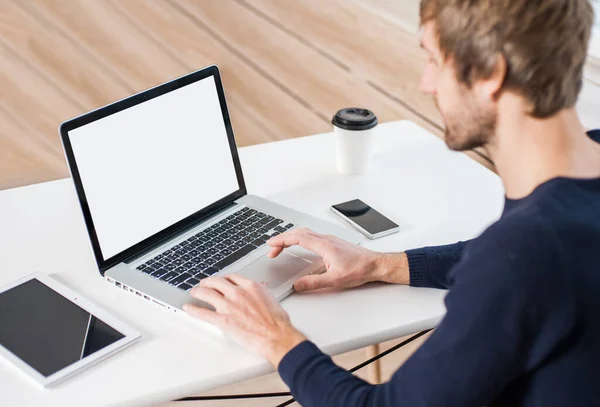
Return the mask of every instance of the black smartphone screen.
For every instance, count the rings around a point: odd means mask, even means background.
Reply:
[[[361,227],[372,235],[374,235],[398,227],[398,225],[384,216],[368,205],[359,199],[358,199],[331,206],[344,216]]]

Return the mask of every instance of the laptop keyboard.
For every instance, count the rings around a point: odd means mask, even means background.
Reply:
[[[244,207],[226,218],[156,256],[137,267],[139,271],[166,282],[183,290],[187,291],[197,284],[202,279],[217,273],[265,244],[268,239],[294,227],[293,223],[287,223],[282,220],[248,207]]]

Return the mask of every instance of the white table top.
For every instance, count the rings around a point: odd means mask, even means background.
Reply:
[[[43,391],[20,376],[4,361],[0,360],[0,406],[44,405],[55,406],[145,405],[170,400],[271,372],[268,363],[246,351],[229,339],[216,337],[190,321],[115,288],[103,280],[97,271],[72,183],[69,178],[0,192],[0,286],[36,271],[47,273],[124,320],[144,335],[139,343],[53,388]],[[241,148],[240,156],[249,193],[259,195],[349,228],[329,212],[329,205],[359,197],[401,225],[401,233],[365,243],[367,247],[382,251],[399,251],[425,245],[443,244],[474,237],[500,216],[503,205],[503,187],[498,177],[463,154],[450,152],[442,141],[409,121],[385,123],[376,128],[371,167],[361,176],[343,176],[336,173],[333,135],[325,134]],[[336,354],[434,327],[444,315],[443,291],[389,285],[373,284],[353,290],[294,294],[282,302],[295,325],[328,354]]]

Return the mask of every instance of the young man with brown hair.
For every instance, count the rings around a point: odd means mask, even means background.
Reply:
[[[372,281],[451,289],[446,298],[447,315],[431,336],[386,384],[372,386],[340,368],[292,326],[286,313],[259,284],[235,275],[224,278],[207,278],[191,293],[215,306],[216,312],[189,306],[190,313],[217,326],[273,363],[302,406],[423,406],[455,405],[600,406],[600,134],[586,133],[573,108],[582,85],[582,73],[594,17],[589,0],[421,0],[422,46],[430,54],[420,87],[435,97],[446,126],[446,144],[455,151],[483,147],[493,160],[506,189],[506,203],[501,219],[472,241],[393,254],[377,253],[305,230],[294,230],[270,240],[273,258],[290,245],[300,245],[324,257],[327,273],[298,280],[296,290],[330,287],[353,287]]]

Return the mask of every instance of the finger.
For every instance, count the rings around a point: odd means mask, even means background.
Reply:
[[[304,291],[313,290],[335,286],[335,279],[326,273],[322,274],[316,275],[309,275],[301,278],[295,282],[294,287],[295,291]]]
[[[254,281],[246,277],[242,276],[238,274],[231,274],[224,277],[224,278],[230,281],[231,283],[236,285],[242,288],[247,289],[253,285]]]
[[[226,302],[224,297],[218,292],[213,289],[199,286],[195,286],[190,292],[190,295],[195,298],[205,302],[211,305],[219,312],[224,309]]]
[[[275,244],[275,247],[290,247],[285,243],[287,236],[304,236],[323,237],[312,230],[305,228],[297,228],[283,233],[271,238],[266,241],[271,243],[271,245]],[[298,244],[294,243],[292,244]]]
[[[182,308],[187,313],[191,316],[198,319],[209,323],[215,326],[224,331],[225,325],[223,317],[217,313],[208,309],[196,306],[192,304],[184,304]]]
[[[259,297],[265,295],[270,296],[268,286],[266,282],[258,282],[237,274],[234,274],[224,277],[229,279],[233,282],[239,287],[254,297],[258,294]]]
[[[297,245],[314,252],[321,256],[324,254],[324,243],[328,242],[319,235],[318,235],[305,229],[298,229],[290,231],[289,233],[284,233],[268,240],[267,244],[275,248],[286,248],[292,246]]]
[[[225,297],[231,296],[234,291],[235,291],[236,287],[232,282],[221,277],[216,277],[212,276],[214,277],[209,277],[204,279],[200,281],[199,286],[207,288],[211,288],[221,293]]]
[[[273,258],[277,257],[279,254],[283,252],[284,248],[282,246],[278,246],[278,247],[271,248],[273,249],[268,253],[268,257]]]

